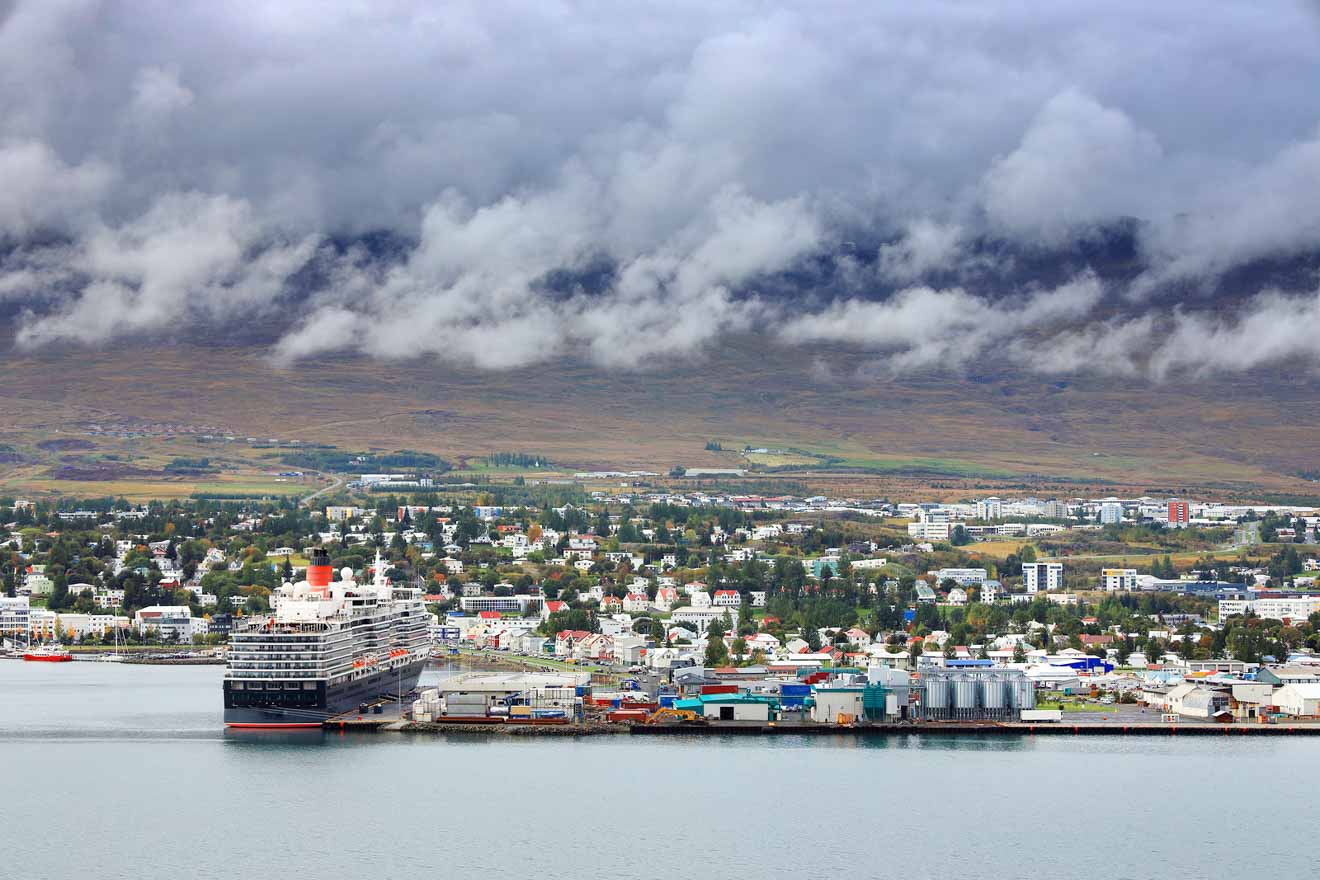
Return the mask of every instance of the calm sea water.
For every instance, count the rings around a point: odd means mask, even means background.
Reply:
[[[12,878],[420,877],[657,878],[700,876],[1149,878],[1153,876],[1248,877],[1313,875],[1313,782],[1320,770],[1320,739],[1000,738],[599,738],[588,740],[260,734],[226,735],[220,726],[220,668],[0,662],[0,866]],[[1270,846],[1243,845],[1267,827]]]

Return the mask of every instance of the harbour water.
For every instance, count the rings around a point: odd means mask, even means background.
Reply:
[[[1320,770],[1320,739],[893,737],[674,738],[600,737],[591,740],[321,734],[225,734],[220,725],[220,667],[0,663],[0,768],[5,804],[0,822],[0,860],[6,876],[28,878],[422,877],[646,878],[751,876],[1144,878],[1172,874],[1203,877],[1311,876],[1315,860],[1305,847],[1272,844],[1309,839],[1314,815],[1310,782]],[[1268,827],[1267,842],[1245,843]],[[424,682],[446,673],[428,669]]]

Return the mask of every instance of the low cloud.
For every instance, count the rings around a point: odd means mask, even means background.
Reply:
[[[607,254],[617,264],[616,281],[603,295],[576,291],[564,297],[547,291],[541,281],[554,270],[587,266],[610,236],[601,219],[628,219],[629,205],[601,203],[613,189],[607,184],[573,171],[555,191],[472,210],[455,195],[428,209],[421,242],[406,263],[375,280],[357,275],[326,294],[308,317],[276,347],[281,359],[347,349],[389,359],[427,355],[493,369],[523,366],[579,351],[604,367],[638,368],[652,358],[696,351],[723,334],[751,329],[761,309],[754,294],[739,293],[756,275],[783,269],[820,245],[820,227],[800,198],[765,204],[731,188],[716,192],[702,212],[651,250]],[[358,333],[344,333],[350,316],[358,322]]]
[[[292,243],[275,243],[253,218],[250,206],[239,200],[193,193],[162,197],[142,216],[123,226],[90,228],[75,245],[62,251],[72,273],[83,280],[81,290],[51,312],[25,321],[17,334],[18,345],[33,347],[55,342],[104,343],[123,336],[169,328],[186,333],[194,321],[239,319],[272,307],[286,280],[310,259],[317,240],[311,237]]]
[[[1309,110],[1320,72],[1311,7],[1118,2],[1099,10],[1076,4],[832,4],[819,10],[760,0],[580,7],[529,2],[428,4],[155,4],[148,11],[95,3],[18,0],[0,20],[0,299],[17,319],[18,345],[91,344],[202,332],[214,323],[274,319],[293,300],[301,309],[271,353],[281,363],[336,350],[508,369],[572,355],[611,369],[639,369],[658,359],[699,354],[728,333],[761,333],[787,344],[856,346],[892,372],[965,368],[982,358],[1002,358],[1041,372],[1095,371],[1158,378],[1316,359],[1314,296],[1236,288],[1219,304],[1192,298],[1251,261],[1305,257],[1320,240],[1320,116]],[[1041,288],[1005,282],[999,255],[1074,253],[1076,240],[1120,222],[1135,231],[1139,265],[1100,278],[1073,261]],[[830,288],[801,281],[818,262],[838,267]],[[385,258],[357,240],[382,234],[400,244]]]
[[[19,239],[52,226],[68,229],[82,228],[95,213],[108,192],[116,176],[113,167],[98,158],[89,157],[76,164],[66,164],[47,144],[32,140],[13,140],[6,142],[0,141],[0,239]]]
[[[1097,277],[1085,274],[1058,288],[996,300],[972,294],[960,288],[941,290],[924,287],[906,288],[883,302],[852,299],[834,304],[819,312],[800,316],[784,325],[780,337],[789,343],[844,342],[866,349],[888,352],[883,364],[893,373],[938,367],[956,371],[1032,330],[1085,319],[1101,300],[1104,291]]]

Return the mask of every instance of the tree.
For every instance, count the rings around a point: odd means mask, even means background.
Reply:
[[[47,609],[56,610],[64,608],[68,603],[68,590],[67,579],[63,573],[55,575],[52,581],[52,589],[47,601]]]
[[[1132,652],[1132,646],[1130,640],[1125,638],[1118,643],[1116,658],[1119,666],[1126,666],[1129,658]]]
[[[745,639],[740,636],[733,640],[730,649],[730,653],[740,658],[740,660],[744,660],[747,652],[747,644]]]
[[[1165,651],[1164,647],[1158,639],[1153,638],[1148,640],[1145,651],[1148,662],[1153,663],[1158,663],[1164,655]]]
[[[1022,642],[1018,641],[1014,646],[1013,655],[1013,663],[1025,663],[1027,658]]]
[[[726,625],[723,619],[717,618],[710,622],[707,632],[707,644],[704,661],[706,668],[727,665],[729,657],[728,649],[724,642],[724,636],[727,631]]]
[[[816,628],[812,627],[805,627],[803,637],[812,653],[820,650],[821,644],[819,634]]]

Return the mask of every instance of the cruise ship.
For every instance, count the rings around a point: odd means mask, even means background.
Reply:
[[[406,694],[414,689],[430,654],[429,618],[419,589],[391,586],[384,574],[384,566],[378,551],[371,583],[355,583],[351,569],[344,568],[335,582],[326,550],[318,548],[311,553],[305,581],[284,584],[273,592],[271,613],[244,618],[231,633],[224,683],[224,722],[228,728],[281,728],[320,727],[322,722],[383,696]]]

